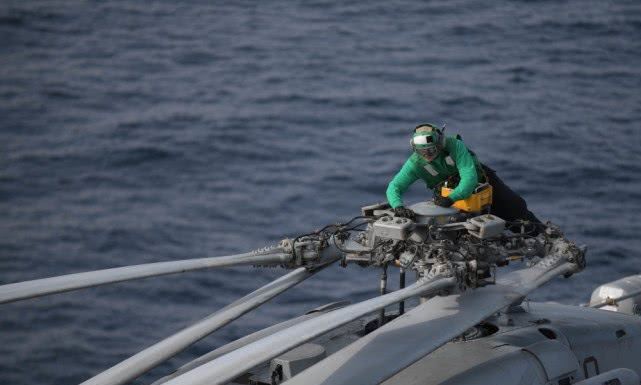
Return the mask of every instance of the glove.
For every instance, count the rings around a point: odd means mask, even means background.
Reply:
[[[448,197],[444,197],[440,195],[435,195],[434,198],[434,202],[437,206],[444,207],[449,207],[453,205],[454,201]]]
[[[393,209],[394,211],[395,216],[400,217],[411,219],[414,219],[416,214],[410,209],[404,207],[404,206],[400,206]]]

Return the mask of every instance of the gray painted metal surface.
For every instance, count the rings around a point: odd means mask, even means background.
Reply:
[[[487,322],[498,326],[498,330],[480,338],[450,342],[385,381],[382,385],[469,385],[490,384],[513,385],[539,385],[565,383],[574,383],[603,372],[622,367],[641,373],[641,318],[634,316],[582,307],[557,304],[527,302],[519,312],[490,317]],[[625,330],[626,335],[617,337],[617,331]],[[510,317],[509,324],[504,322],[506,315]]]
[[[262,287],[209,316],[197,323],[157,343],[98,375],[84,382],[83,385],[114,385],[128,382],[175,355],[187,347],[260,305],[315,274],[318,270],[310,271],[305,268],[299,268]]]
[[[291,319],[258,331],[227,344],[183,365],[173,373],[154,382],[152,385],[159,385],[164,383],[171,379],[176,377],[232,351],[279,331],[285,329],[302,322],[316,317],[326,312],[331,311],[349,304],[348,302],[337,302],[320,307],[313,310],[302,316]]]
[[[448,218],[459,215],[459,211],[452,207],[441,207],[436,205],[430,201],[416,203],[408,207],[417,214],[416,222],[421,224],[436,223],[442,224],[448,222]]]
[[[526,351],[536,357],[545,373],[547,381],[556,381],[569,376],[577,372],[579,368],[577,359],[571,349],[560,342],[556,340],[547,339],[522,348]]]
[[[477,339],[470,341],[450,342],[386,380],[383,385],[508,385],[542,385],[547,382],[544,370],[536,357],[520,348],[524,345],[545,339],[540,333],[526,329],[523,324],[519,324],[519,328],[512,330],[502,330],[491,336]],[[504,342],[498,338],[501,332],[508,334],[515,342]],[[532,329],[532,324],[527,325]]]
[[[606,384],[627,385],[638,385],[640,381],[639,375],[635,372],[629,369],[625,368],[617,368],[598,375],[582,381],[575,383],[575,385],[602,385]]]
[[[403,289],[331,312],[293,326],[238,349],[171,380],[165,384],[170,385],[201,385],[222,384],[231,380],[251,368],[329,331],[372,312],[410,297],[430,293],[434,293],[452,286],[456,283],[455,278],[439,278],[432,281],[419,281]]]
[[[417,215],[424,216],[436,217],[441,216],[448,216],[460,214],[456,208],[452,207],[442,207],[435,204],[431,201],[423,201],[410,205],[409,208],[413,210]]]
[[[237,265],[266,264],[276,264],[285,263],[291,258],[290,254],[280,253],[276,250],[272,250],[267,253],[249,253],[218,257],[213,257],[144,264],[99,270],[9,284],[0,286],[0,303],[6,303],[46,295],[124,281],[191,271]]]
[[[277,378],[285,381],[295,376],[303,370],[325,358],[327,354],[325,347],[321,345],[312,343],[305,343],[271,360],[270,369],[271,373],[277,372]]]
[[[434,298],[418,306],[399,318],[362,338],[290,380],[287,384],[296,385],[310,385],[314,384],[333,385],[353,383],[364,384],[378,384],[449,341],[484,319],[501,309],[520,300],[531,291],[553,278],[577,270],[575,265],[549,257],[533,267],[509,273],[495,284],[461,294]]]

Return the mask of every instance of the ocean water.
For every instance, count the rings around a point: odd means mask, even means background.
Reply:
[[[357,215],[361,206],[384,200],[385,186],[409,154],[408,141],[411,128],[420,122],[447,123],[447,132],[461,134],[468,145],[514,189],[522,194],[538,217],[560,224],[569,238],[589,246],[587,270],[567,280],[557,280],[533,294],[532,299],[577,304],[587,301],[594,286],[641,271],[641,4],[637,1],[570,0],[564,1],[374,1],[351,3],[335,1],[149,1],[5,1],[0,4],[0,284],[130,264],[231,254],[258,248]],[[0,306],[0,382],[4,384],[71,384],[81,382],[205,316],[284,273],[280,270],[239,267],[116,284]],[[377,295],[377,270],[335,267],[324,272],[214,334],[135,382],[145,384],[217,346],[330,301],[357,301]],[[409,201],[429,196],[417,183],[406,196]]]

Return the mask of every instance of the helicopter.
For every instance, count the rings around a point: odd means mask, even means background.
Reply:
[[[362,207],[360,216],[282,241],[278,244],[242,254],[128,266],[0,285],[0,304],[106,284],[172,274],[241,265],[285,268],[290,272],[82,383],[89,385],[116,385],[130,382],[210,334],[331,265],[356,265],[381,269],[380,295],[355,304],[333,303],[233,341],[177,369],[174,373],[157,380],[153,385],[238,384],[491,384],[639,384],[641,341],[641,318],[637,317],[641,278],[616,282],[596,289],[588,308],[526,301],[528,294],[558,276],[570,277],[586,268],[586,248],[569,241],[555,224],[539,225],[523,221],[509,222],[488,213],[440,207],[431,202],[419,202],[409,207],[417,214],[413,219],[397,217],[386,202]],[[399,269],[400,289],[387,292],[387,269]],[[420,304],[405,312],[405,300],[420,297]],[[417,281],[405,287],[405,273],[414,272]],[[499,274],[505,266],[519,264],[520,268]],[[396,312],[385,312],[390,306],[399,304]],[[534,233],[532,226],[542,227]]]

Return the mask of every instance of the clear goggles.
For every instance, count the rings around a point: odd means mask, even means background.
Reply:
[[[424,157],[428,158],[432,158],[436,156],[438,152],[438,148],[435,143],[433,136],[428,134],[429,135],[418,135],[413,138],[413,143],[415,151]]]
[[[438,153],[438,149],[436,145],[432,146],[431,146],[423,148],[416,148],[416,152],[422,156],[427,158],[431,158],[435,157]]]

